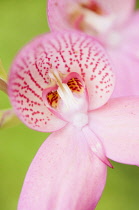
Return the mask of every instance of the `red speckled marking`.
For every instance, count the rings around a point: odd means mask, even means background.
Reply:
[[[43,131],[47,131],[51,130],[56,129],[64,125],[63,121],[54,116],[47,108],[44,104],[42,97],[42,91],[46,88],[50,81],[49,76],[49,71],[57,70],[64,74],[71,72],[77,72],[82,78],[87,88],[90,99],[90,109],[96,108],[106,103],[112,92],[114,82],[113,75],[109,61],[104,51],[98,43],[92,38],[83,34],[75,32],[65,32],[61,33],[56,33],[52,35],[44,35],[38,38],[27,46],[22,50],[14,61],[10,75],[9,84],[9,94],[13,105],[19,117],[30,127]]]

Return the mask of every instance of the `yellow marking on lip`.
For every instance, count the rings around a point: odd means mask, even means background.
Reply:
[[[84,90],[83,86],[81,82],[78,78],[73,78],[69,80],[67,84],[69,88],[70,88],[72,92],[78,93],[82,93]]]
[[[46,96],[46,98],[48,102],[51,107],[56,109],[58,106],[59,100],[60,98],[67,107],[68,107],[75,104],[76,102],[75,97],[74,99],[73,93],[79,94],[83,92],[84,91],[84,87],[80,79],[76,78],[72,78],[68,80],[67,84],[62,82],[63,74],[57,71],[52,71],[49,76],[50,76],[52,82],[56,84],[57,84],[58,88],[57,86],[55,90],[49,92]]]
[[[57,91],[52,91],[48,93],[46,97],[47,97],[47,100],[51,107],[56,108],[57,108],[58,104],[58,102],[59,96]]]

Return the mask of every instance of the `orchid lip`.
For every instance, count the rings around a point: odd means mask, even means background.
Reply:
[[[62,119],[66,119],[64,120],[71,123],[76,127],[80,128],[87,124],[88,122],[87,109],[88,111],[88,102],[86,99],[86,92],[84,88],[85,88],[82,80],[78,74],[74,72],[73,72],[69,74],[64,77],[60,72],[55,70],[50,72],[49,76],[54,86],[50,87],[50,84],[49,87],[43,90],[42,97],[46,105],[53,113],[57,113],[56,115]]]
[[[51,79],[53,79],[56,84],[58,88],[57,89],[57,93],[62,100],[66,106],[67,110],[68,109],[72,106],[74,106],[78,105],[77,102],[77,101],[74,97],[71,90],[67,84],[63,83],[61,77],[60,79],[60,74],[59,72],[55,70],[56,71],[51,72],[49,75]]]
[[[88,110],[92,110],[100,107],[107,102],[113,91],[115,82],[110,62],[104,50],[94,38],[86,35],[77,31],[68,32],[64,31],[65,32],[58,32],[50,34],[46,34],[37,38],[24,48],[12,64],[11,71],[9,78],[8,91],[11,101],[16,113],[23,122],[29,127],[36,130],[46,132],[53,131],[65,126],[70,118],[77,112],[83,113],[87,113]],[[67,85],[69,92],[74,96],[74,106],[70,106],[68,114],[65,120],[64,115],[67,109],[58,92],[59,85],[56,80],[60,78],[62,82],[62,88]],[[62,117],[58,119],[57,115],[54,114],[56,112],[62,115]],[[75,101],[79,101],[76,105]],[[54,76],[55,73],[56,79]]]
[[[58,86],[57,92],[64,103],[66,106],[68,110],[71,107],[69,106],[74,106],[77,102],[73,96],[72,92],[71,91],[67,84],[62,83],[62,81],[60,77],[60,73],[59,72],[55,70],[55,71],[49,73],[50,78],[53,79]]]

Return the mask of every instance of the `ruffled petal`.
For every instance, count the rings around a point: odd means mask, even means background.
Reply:
[[[69,20],[69,16],[71,11],[73,12],[76,7],[83,4],[85,5],[89,5],[91,3],[96,3],[100,9],[108,14],[115,16],[115,20],[113,24],[113,28],[115,27],[119,27],[128,20],[128,19],[133,11],[135,4],[135,0],[119,0],[115,1],[109,0],[95,0],[97,1],[89,0],[91,1],[85,0],[59,0],[49,0],[48,3],[48,15],[49,23],[51,30],[55,30],[68,29],[73,27],[74,26],[70,24]]]
[[[109,60],[105,52],[102,48],[93,38],[82,33],[74,32],[62,32],[60,33],[46,34],[39,37],[34,40],[21,50],[12,65],[9,77],[9,95],[16,114],[29,127],[36,130],[50,132],[61,128],[65,126],[66,122],[58,118],[47,109],[42,98],[42,92],[48,86],[50,81],[49,74],[50,71],[56,70],[64,74],[68,74],[71,72],[77,72],[83,79],[88,90],[90,105],[90,109],[93,109],[102,106],[110,97],[114,87],[114,79]]]
[[[101,139],[105,149],[106,155],[109,158],[115,161],[124,163],[128,164],[139,165],[139,97],[130,97],[128,98],[123,98],[113,99],[109,100],[109,102],[101,108],[91,112],[90,113],[89,118],[90,116],[90,125],[89,125],[91,128],[99,137]]]
[[[70,126],[68,126],[52,134],[51,134],[43,144],[36,155],[30,167],[26,176],[20,197],[18,206],[18,210],[37,210],[39,209],[44,210],[48,209],[53,210],[93,210],[99,200],[105,184],[106,174],[106,165],[101,162],[92,152],[91,154],[86,142],[83,137],[82,132]]]

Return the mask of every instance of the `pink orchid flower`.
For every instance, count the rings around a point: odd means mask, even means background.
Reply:
[[[112,93],[114,86],[114,77],[109,60],[104,50],[98,42],[90,36],[83,34],[85,33],[63,31],[55,33],[42,35],[34,40],[22,49],[13,63],[9,77],[9,95],[13,106],[16,113],[23,122],[30,128],[43,132],[53,132],[47,139],[40,148],[31,164],[26,176],[20,197],[18,206],[18,210],[94,210],[99,200],[105,185],[107,170],[107,166],[112,167],[108,157],[119,162],[130,164],[139,164],[139,131],[139,98],[125,98],[109,99]]]
[[[111,58],[114,65],[114,69],[116,76],[116,86],[112,97],[135,95],[139,95],[139,12],[134,12],[135,0],[95,0],[48,0],[48,8],[49,24],[52,31],[64,29],[74,29],[79,30],[96,37],[99,41],[107,50]]]

